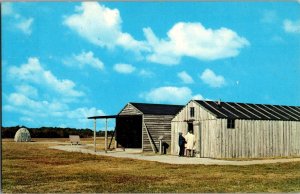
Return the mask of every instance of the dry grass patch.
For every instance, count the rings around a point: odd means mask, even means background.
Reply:
[[[115,192],[224,192],[300,192],[300,162],[277,164],[254,165],[248,166],[216,166],[194,165],[179,165],[165,164],[154,162],[104,156],[99,156],[48,149],[49,143],[53,139],[43,139],[42,143],[17,143],[6,140],[2,142],[3,148],[2,152],[3,162],[2,174],[3,192],[10,192],[14,193],[27,192],[32,192],[36,193],[45,192]],[[67,140],[62,140],[57,142],[69,141]],[[99,144],[103,141],[100,139]]]
[[[299,156],[289,156],[283,157],[284,156],[280,157],[269,157],[265,158],[267,157],[263,158],[223,158],[219,160],[237,161],[246,161],[261,160],[266,160],[281,159],[288,159],[299,158]]]

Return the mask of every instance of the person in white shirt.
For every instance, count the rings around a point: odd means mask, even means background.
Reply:
[[[189,131],[188,132],[185,137],[186,143],[186,155],[189,157],[193,156],[195,154],[193,153],[195,142],[195,135],[191,133],[193,132]]]

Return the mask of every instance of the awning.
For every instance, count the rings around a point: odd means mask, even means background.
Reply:
[[[104,116],[95,116],[89,117],[86,119],[102,119],[115,118],[119,117],[119,115],[108,115]]]
[[[108,115],[104,116],[94,116],[86,118],[88,119],[94,119],[94,150],[96,153],[96,120],[99,119],[106,119],[105,122],[105,151],[107,154],[107,119],[113,118],[117,118],[119,116],[117,115]]]
[[[104,116],[95,116],[87,117],[87,119],[108,119],[112,118],[125,117],[129,117],[142,116],[140,115],[108,115]]]

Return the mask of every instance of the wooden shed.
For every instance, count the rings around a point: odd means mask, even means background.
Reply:
[[[289,156],[300,156],[300,106],[287,106],[260,104],[238,103],[228,102],[191,100],[172,120],[172,129],[171,154],[177,155],[178,151],[178,132],[186,133],[188,129],[193,130],[196,138],[196,143],[195,148],[197,157],[222,158],[255,158],[266,157]]]
[[[117,148],[140,148],[144,151],[150,151],[157,152],[159,147],[159,137],[163,135],[163,141],[165,145],[169,146],[168,150],[170,150],[171,136],[171,121],[174,117],[176,113],[184,107],[180,105],[155,104],[139,103],[128,103],[120,112],[116,118],[116,144]]]

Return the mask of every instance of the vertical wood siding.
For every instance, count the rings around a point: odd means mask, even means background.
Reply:
[[[208,149],[208,147],[214,147],[216,146],[209,141],[203,141],[203,139],[205,139],[209,138],[213,139],[213,135],[214,136],[218,135],[216,134],[210,130],[208,130],[210,121],[213,121],[217,119],[210,113],[203,108],[198,105],[199,104],[193,101],[190,101],[174,118],[171,123],[172,132],[171,133],[172,137],[171,138],[171,154],[177,155],[179,151],[178,140],[178,132],[182,132],[184,136],[187,132],[187,128],[188,126],[187,121],[189,120],[193,122],[195,139],[196,139],[196,152],[202,156],[200,157],[208,157],[210,156],[206,156],[206,150],[202,149],[204,148]],[[190,107],[194,107],[195,112],[194,117],[190,117]],[[214,127],[213,124],[212,127]]]
[[[175,155],[178,154],[178,134],[181,130],[185,135],[187,131],[187,124],[186,120],[191,120],[189,113],[190,107],[195,107],[194,133],[197,139],[196,146],[196,151],[199,157],[222,158],[255,158],[266,157],[289,156],[300,156],[300,122],[294,121],[283,121],[261,120],[235,120],[235,129],[227,129],[227,119],[217,119],[209,112],[194,101],[190,101],[185,108],[178,113],[172,121],[171,153]]]
[[[289,156],[300,156],[300,122],[292,121],[281,121],[259,120],[236,120],[235,129],[227,129],[227,119],[218,119],[218,124],[222,132],[221,146],[229,149],[222,150],[218,155],[212,154],[217,158],[255,158],[266,157]],[[203,140],[207,142],[207,139]]]

